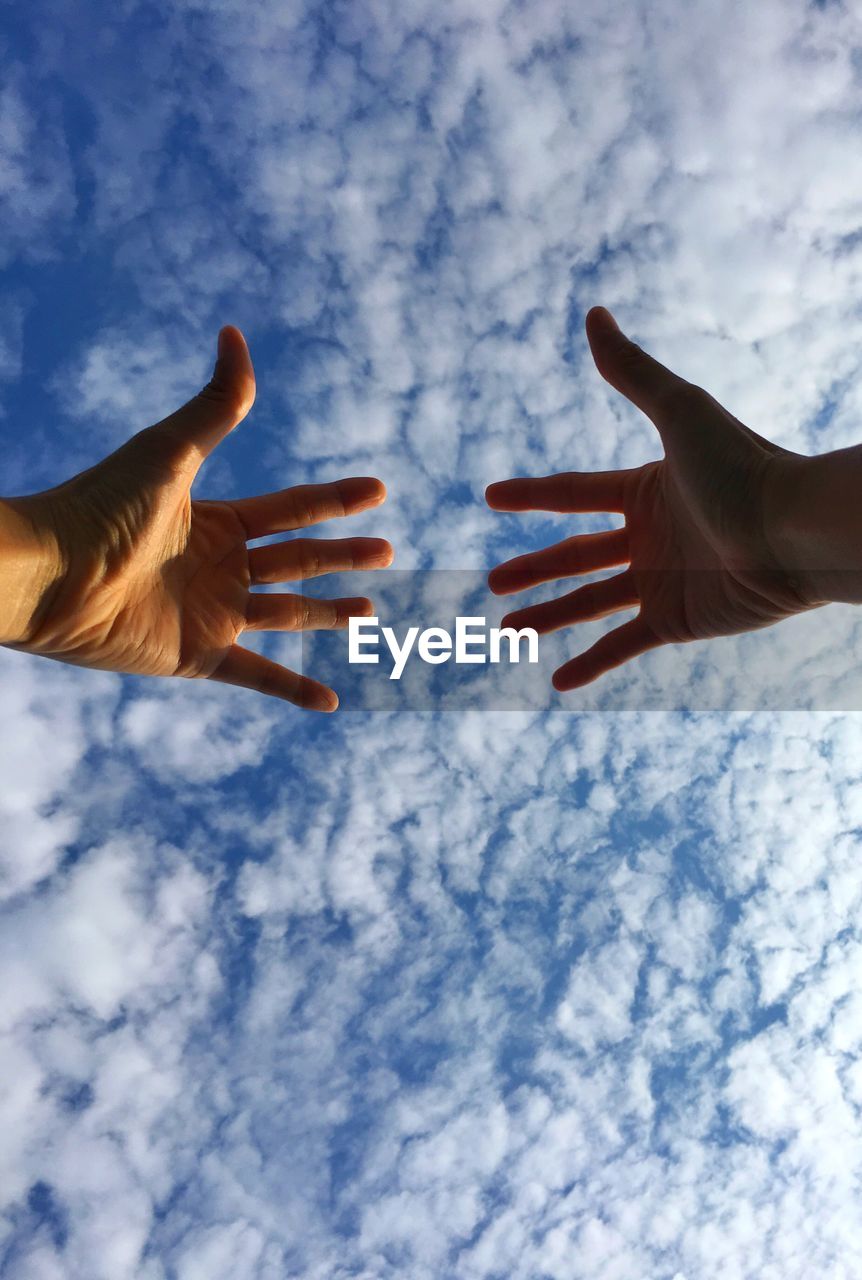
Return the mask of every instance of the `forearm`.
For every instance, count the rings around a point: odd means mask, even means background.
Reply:
[[[60,576],[59,557],[50,539],[28,515],[29,498],[0,499],[0,644],[14,646],[26,644],[38,622],[41,610],[57,584]]]
[[[796,579],[806,600],[813,605],[831,602],[862,603],[862,444],[811,457],[792,455],[782,461],[769,497],[765,516],[769,541],[784,566]]]

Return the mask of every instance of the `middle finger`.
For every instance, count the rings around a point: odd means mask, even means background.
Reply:
[[[251,584],[256,585],[307,579],[329,573],[353,570],[383,568],[389,565],[393,557],[392,545],[385,539],[366,537],[355,537],[347,539],[323,539],[301,538],[249,549],[248,556]]]
[[[246,611],[245,630],[300,631],[318,629],[341,629],[348,626],[350,616],[369,617],[373,615],[373,603],[366,597],[343,598],[324,600],[298,594],[282,593],[253,593],[248,596]]]

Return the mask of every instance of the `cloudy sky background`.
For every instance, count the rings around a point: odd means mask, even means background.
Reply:
[[[0,1276],[23,1280],[389,1280],[729,1280],[862,1275],[862,939],[862,724],[841,682],[858,667],[858,612],[833,605],[746,638],[744,667],[723,641],[647,654],[633,669],[678,672],[679,702],[662,711],[613,701],[632,674],[624,670],[542,712],[396,710],[319,718],[234,687],[93,673],[0,649]],[[242,327],[257,371],[257,404],[201,471],[194,495],[231,498],[349,474],[379,474],[390,500],[335,531],[389,537],[398,569],[475,570],[570,533],[614,526],[621,517],[503,516],[483,506],[484,485],[509,475],[634,466],[661,455],[654,426],[599,377],[585,341],[584,314],[600,302],[644,348],[770,439],[807,454],[862,441],[862,19],[849,3],[563,3],[442,0],[78,5],[31,0],[0,18],[0,431],[6,496],[57,485],[187,400],[210,376],[220,324]],[[297,638],[250,634],[243,642],[286,661]],[[785,682],[766,712],[751,692],[779,668]],[[569,634],[573,654],[629,614]],[[828,676],[811,654],[832,642]]]

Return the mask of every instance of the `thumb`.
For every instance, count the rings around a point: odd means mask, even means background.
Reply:
[[[242,332],[234,325],[225,325],[219,331],[217,343],[217,358],[211,380],[201,393],[216,401],[222,400],[229,404],[242,418],[248,413],[255,399],[255,376],[248,348]]]
[[[254,371],[247,345],[241,331],[233,325],[226,325],[218,332],[217,357],[211,379],[200,392],[178,410],[157,425],[161,434],[165,432],[182,460],[189,460],[195,472],[227,434],[245,418],[254,403],[256,388]]]
[[[592,307],[586,317],[586,332],[595,364],[602,377],[646,414],[658,428],[664,424],[673,397],[690,385],[652,357],[623,333],[611,313],[603,306]]]

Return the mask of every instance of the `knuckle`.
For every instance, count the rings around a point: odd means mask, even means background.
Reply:
[[[233,416],[244,417],[252,407],[256,396],[255,382],[243,377],[229,384],[225,384],[218,378],[212,378],[199,392],[199,398],[225,409]]]
[[[657,388],[654,395],[654,403],[657,410],[665,417],[674,417],[683,411],[682,394],[680,388],[673,383],[668,383]]]
[[[688,415],[702,410],[706,405],[707,394],[702,388],[681,378],[674,376],[660,392],[660,400],[661,406],[665,412]]]
[[[317,516],[314,510],[311,498],[305,495],[297,495],[294,504],[294,518],[298,527],[307,527],[317,523]]]
[[[283,596],[281,607],[282,624],[285,629],[293,631],[303,629],[304,623],[304,611],[301,597],[287,594]]]
[[[234,399],[235,406],[240,414],[244,416],[251,410],[256,398],[256,384],[252,381],[246,380],[242,380],[235,392]]]
[[[563,555],[565,568],[575,574],[580,573],[583,560],[583,547],[580,535],[568,540],[564,548]],[[556,561],[554,556],[550,555],[546,559],[546,563],[541,566],[543,568],[554,569]]]
[[[621,361],[632,365],[638,364],[647,358],[647,354],[641,346],[630,339],[620,336],[619,340],[620,344],[619,356],[618,357]]]
[[[316,576],[320,570],[321,562],[320,554],[314,543],[304,540],[300,543],[299,552],[299,566],[302,577],[308,577]]]
[[[149,479],[167,481],[184,472],[197,459],[194,446],[177,434],[166,421],[161,421],[141,430],[129,439],[117,452],[117,456],[121,456],[132,464],[137,476]]]
[[[631,339],[621,338],[619,346],[615,356],[615,362],[628,372],[637,373],[652,366],[654,362],[653,357],[642,347]]]

